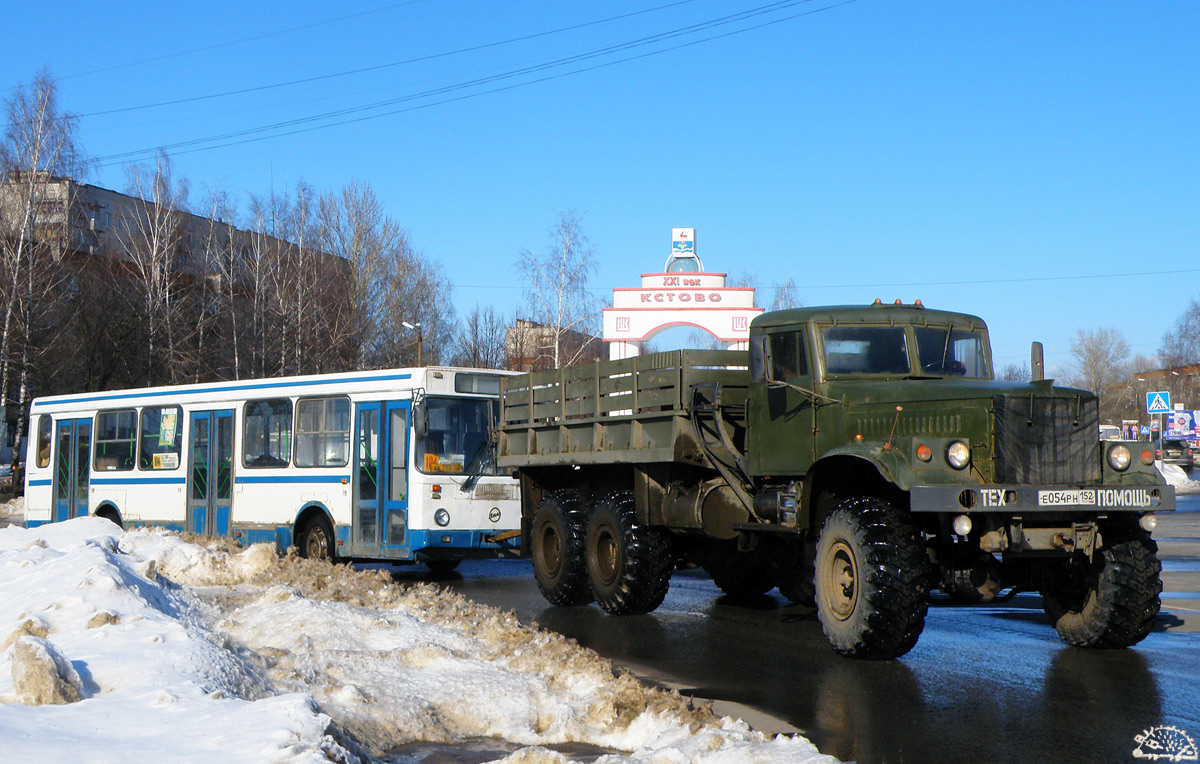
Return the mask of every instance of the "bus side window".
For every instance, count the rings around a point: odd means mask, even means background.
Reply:
[[[139,461],[139,468],[145,470],[178,469],[180,462],[181,430],[179,426],[182,420],[180,407],[146,407],[141,412],[141,439]]]
[[[244,446],[243,463],[247,468],[275,468],[288,466],[291,447],[292,415],[292,405],[289,398],[249,401],[245,407],[244,430]]]
[[[297,467],[343,467],[347,465],[349,452],[350,403],[347,397],[302,399],[296,403],[296,446],[295,463]]]
[[[36,464],[39,469],[45,468],[49,466],[50,460],[51,442],[53,421],[51,416],[47,415],[40,415],[37,432],[37,445]]]
[[[137,415],[134,409],[99,412],[96,417],[95,440],[95,471],[125,471],[134,469],[137,431]]]

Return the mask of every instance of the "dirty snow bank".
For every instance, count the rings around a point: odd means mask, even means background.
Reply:
[[[1200,493],[1200,482],[1191,479],[1188,472],[1178,465],[1169,465],[1159,461],[1155,464],[1169,485],[1175,486],[1177,495],[1187,495]]]
[[[0,529],[0,641],[0,696],[0,735],[8,761],[55,760],[119,761],[133,756],[156,761],[359,761],[406,742],[492,737],[525,747],[504,762],[569,762],[569,757],[540,747],[573,741],[628,752],[601,757],[601,764],[637,763],[832,762],[801,737],[768,738],[733,720],[695,709],[678,694],[647,688],[593,653],[556,634],[529,629],[507,615],[428,585],[396,586],[386,574],[276,556],[268,546],[237,552],[220,543],[208,548],[172,535],[146,531],[122,533],[104,519],[82,518],[36,529]],[[19,692],[12,677],[26,671],[18,654],[39,655],[43,672],[77,688],[81,701],[37,706],[32,691]]]
[[[11,527],[0,530],[0,701],[0,738],[6,762],[58,761],[119,762],[134,758],[159,761],[292,762],[354,761],[354,757],[332,735],[331,721],[307,695],[275,693],[255,670],[200,624],[185,592],[156,576],[154,561],[124,553],[118,546],[122,534],[111,522],[97,518],[82,518],[32,530]],[[40,672],[44,683],[62,682],[72,686],[74,695],[54,697],[25,679]]]

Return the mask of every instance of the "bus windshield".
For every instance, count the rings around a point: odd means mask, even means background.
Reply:
[[[497,400],[491,399],[450,398],[430,396],[425,399],[428,421],[428,434],[423,438],[417,438],[416,447],[417,467],[423,473],[472,473],[478,475],[500,475],[488,446],[489,433],[496,418]]]

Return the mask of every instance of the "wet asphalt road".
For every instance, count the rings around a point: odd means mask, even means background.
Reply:
[[[662,608],[646,616],[610,617],[596,607],[554,608],[540,598],[528,561],[465,563],[446,585],[478,601],[515,612],[524,623],[532,621],[577,640],[647,680],[716,702],[717,711],[741,716],[765,732],[801,731],[825,753],[857,762],[1039,762],[1134,762],[1135,737],[1154,727],[1173,725],[1200,742],[1200,497],[1180,497],[1180,512],[1161,523],[1157,535],[1164,567],[1163,611],[1155,632],[1133,650],[1100,651],[1068,648],[1045,621],[1038,595],[1019,595],[1004,606],[932,606],[918,647],[897,662],[854,662],[831,653],[812,609],[791,605],[776,593],[748,602],[730,602],[703,574],[677,573]]]

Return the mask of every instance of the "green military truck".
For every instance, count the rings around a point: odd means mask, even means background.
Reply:
[[[1077,646],[1124,647],[1146,637],[1159,609],[1161,567],[1151,535],[1158,511],[1174,510],[1175,494],[1158,473],[1146,444],[1099,440],[1097,396],[1042,380],[1024,383],[995,380],[987,328],[976,316],[880,302],[870,306],[806,308],[766,313],[752,321],[748,351],[675,351],[503,378],[497,462],[518,474],[523,494],[522,549],[532,560],[537,584],[550,603],[566,606],[595,602],[612,614],[647,613],[661,605],[676,567],[702,567],[727,595],[762,594],[776,587],[790,600],[815,606],[825,634],[836,652],[855,657],[894,658],[912,649],[922,631],[931,592],[965,603],[989,602],[1018,591],[1040,591],[1047,615],[1065,641]]]

